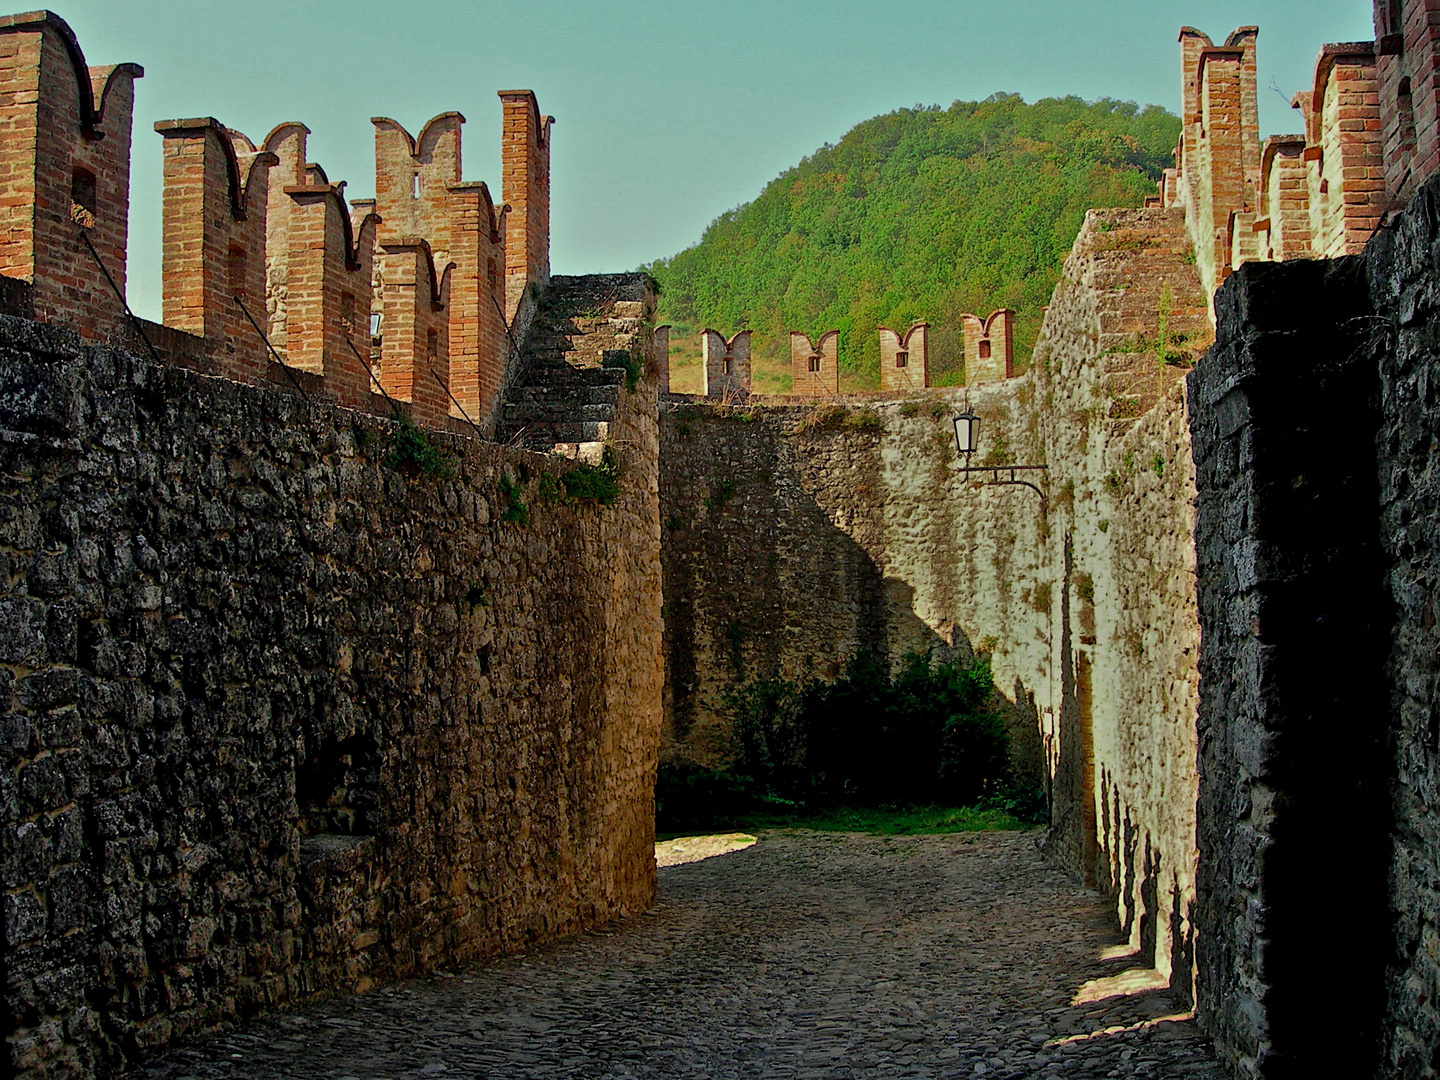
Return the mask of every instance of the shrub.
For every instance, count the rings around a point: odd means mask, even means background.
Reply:
[[[966,663],[933,663],[929,653],[909,654],[892,676],[883,657],[864,650],[853,657],[843,677],[831,683],[799,684],[781,679],[759,679],[732,689],[722,698],[722,708],[731,720],[735,743],[734,768],[777,797],[819,805],[850,803],[869,805],[923,802],[963,805],[1001,791],[1008,776],[1008,737],[993,698],[994,688],[987,659]]]
[[[411,477],[444,478],[453,475],[453,463],[432,444],[428,434],[417,427],[408,415],[397,407],[391,415],[397,424],[393,437],[392,450],[381,463],[386,467],[397,470]]]
[[[629,350],[604,350],[601,367],[606,368],[624,369],[626,376],[626,386],[628,391],[634,391],[642,372],[642,361]]]
[[[506,473],[502,473],[497,483],[500,492],[507,502],[506,508],[501,515],[501,521],[524,525],[530,521],[529,511],[522,498],[523,489],[520,483],[514,480]]]
[[[605,506],[611,506],[620,493],[620,465],[618,455],[612,447],[607,446],[603,449],[600,464],[580,463],[559,478],[567,499],[574,501],[592,501]]]

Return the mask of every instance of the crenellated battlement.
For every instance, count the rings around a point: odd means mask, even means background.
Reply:
[[[125,287],[134,83],[145,71],[137,64],[89,66],[69,25],[49,11],[0,16],[0,166],[0,275],[22,279],[31,285],[25,312],[43,321],[62,322],[90,338],[104,338],[124,325],[125,315],[88,245],[100,256],[119,290]]]
[[[246,383],[275,382],[279,363],[319,378],[323,395],[340,404],[372,411],[382,407],[381,387],[424,423],[451,428],[460,415],[491,425],[515,346],[549,277],[549,136],[551,123],[530,91],[503,91],[505,203],[497,207],[486,184],[462,180],[460,112],[441,112],[413,137],[393,119],[375,118],[376,198],[347,204],[344,185],[307,157],[308,126],[295,120],[280,123],[259,144],[211,117],[162,121],[154,125],[163,140],[162,329],[132,318],[125,305],[133,83],[144,71],[133,63],[89,68],[70,27],[50,11],[0,17],[0,129],[6,132],[0,176],[0,274],[26,284],[6,291],[9,311],[75,328],[87,337],[149,344],[188,366]]]
[[[914,324],[902,334],[884,327],[878,329],[880,349],[881,387],[882,393],[925,388],[929,386],[928,347],[929,324],[922,321]]]
[[[1387,98],[1385,57],[1373,42],[1329,44],[1319,51],[1311,87],[1293,98],[1303,132],[1258,141],[1255,65],[1256,27],[1241,27],[1219,48],[1202,32],[1186,26],[1180,33],[1183,114],[1175,167],[1162,178],[1154,205],[1183,208],[1206,292],[1210,295],[1244,262],[1337,257],[1361,251],[1410,177],[1398,163],[1413,158],[1414,133],[1397,135],[1398,78]],[[1377,6],[1377,21],[1392,11],[1440,7],[1426,0]]]
[[[702,333],[702,397],[725,398],[733,396],[748,396],[751,388],[751,331],[745,330],[739,331],[728,339],[720,332],[707,328]]]
[[[838,329],[824,332],[814,342],[806,333],[791,330],[789,334],[792,375],[792,393],[805,396],[839,393],[839,363],[838,348],[840,335]]]

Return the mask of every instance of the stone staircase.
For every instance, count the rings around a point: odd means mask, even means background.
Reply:
[[[646,314],[646,279],[641,273],[553,277],[522,349],[518,376],[506,392],[496,440],[538,451],[589,457],[606,441],[610,423],[628,377],[624,367],[602,367],[607,351],[628,354],[640,338]]]

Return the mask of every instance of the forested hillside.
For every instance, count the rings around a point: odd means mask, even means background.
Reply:
[[[788,331],[840,328],[844,385],[855,389],[878,386],[877,325],[902,329],[918,318],[931,322],[932,381],[941,385],[959,381],[962,355],[958,316],[1009,307],[1017,311],[1016,356],[1026,362],[1062,264],[1088,208],[1141,205],[1172,158],[1180,120],[1159,107],[1106,100],[1090,103],[1074,97],[1025,103],[1016,95],[997,95],[982,102],[904,109],[860,123],[836,145],[824,147],[767,185],[757,199],[717,218],[696,246],[647,267],[663,287],[660,318],[675,324],[677,390],[695,356],[695,335],[704,327],[754,330],[758,391],[788,390]]]

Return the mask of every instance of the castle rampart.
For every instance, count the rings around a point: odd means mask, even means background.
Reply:
[[[505,131],[502,153],[508,204],[496,208],[484,183],[461,181],[461,114],[441,113],[414,139],[395,122],[376,118],[377,199],[351,209],[320,166],[306,161],[308,128],[295,120],[280,124],[258,145],[209,117],[156,124],[164,140],[163,329],[127,318],[124,304],[133,79],[144,73],[134,65],[89,69],[68,26],[52,13],[40,12],[0,19],[0,124],[8,132],[5,153],[13,155],[0,209],[5,242],[0,248],[0,274],[30,286],[9,288],[7,310],[74,327],[87,336],[123,340],[212,374],[260,385],[289,366],[288,383],[305,371],[323,378],[310,389],[352,407],[374,411],[377,385],[369,372],[373,316],[382,347],[388,323],[404,324],[400,339],[411,342],[413,272],[395,300],[408,311],[388,318],[384,267],[375,264],[374,246],[425,244],[442,268],[449,377],[447,412],[426,414],[426,422],[448,429],[470,418],[488,431],[549,272],[549,117],[542,116],[530,91],[502,91]],[[434,368],[427,329],[414,355],[401,359],[388,349],[394,371]]]

